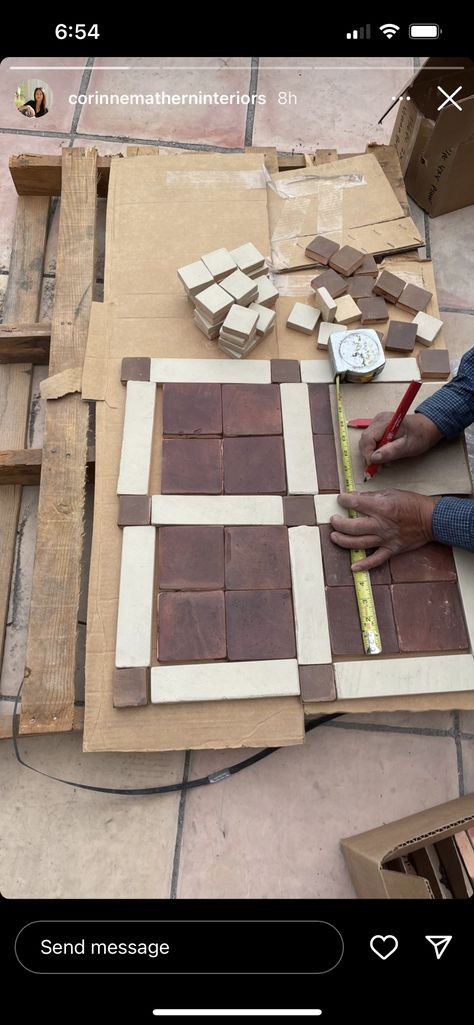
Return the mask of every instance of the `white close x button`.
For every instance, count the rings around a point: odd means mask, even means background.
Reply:
[[[438,85],[437,88],[446,98],[437,109],[439,111],[445,107],[449,102],[459,110],[462,111],[462,107],[452,98],[461,90],[462,86],[459,86],[452,94],[448,94],[442,87]]]

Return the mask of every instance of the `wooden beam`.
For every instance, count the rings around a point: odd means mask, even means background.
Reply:
[[[18,200],[4,313],[5,320],[9,323],[32,323],[39,316],[44,258],[50,202],[48,198],[20,197]],[[0,449],[20,449],[25,445],[30,402],[31,364],[14,364],[0,367]],[[11,581],[14,561],[21,493],[20,486],[9,486],[1,489],[0,494],[0,664],[2,659]]]
[[[47,365],[49,358],[50,336],[51,326],[48,322],[38,324],[18,325],[0,323],[0,363],[24,363]]]
[[[0,451],[0,485],[36,485],[40,483],[42,462],[42,449],[21,449],[17,450],[8,450]],[[95,447],[89,447],[87,451],[87,465],[92,466],[95,462]]]
[[[20,728],[20,732],[66,731],[73,728],[75,685],[77,624],[80,594],[89,406],[77,394],[69,394],[59,399],[47,401],[46,409],[37,534]],[[51,328],[50,375],[83,365],[85,353],[94,281],[96,209],[97,150],[71,147],[62,152],[62,185],[55,290]]]
[[[278,157],[279,172],[290,170],[293,170],[303,168],[307,166],[305,154],[294,154],[286,156],[280,154]]]

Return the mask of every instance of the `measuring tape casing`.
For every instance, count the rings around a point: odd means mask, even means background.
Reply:
[[[331,334],[328,343],[328,353],[334,377],[338,376],[343,380],[355,383],[369,382],[381,372],[385,365],[385,354],[379,338],[375,330],[359,328],[354,330],[335,332]]]

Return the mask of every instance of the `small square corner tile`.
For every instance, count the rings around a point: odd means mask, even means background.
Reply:
[[[306,703],[320,701],[333,701],[337,698],[333,666],[328,664],[326,665],[309,665],[299,666],[299,676],[302,702]]]
[[[145,706],[148,702],[148,685],[149,669],[133,667],[135,668],[127,668],[115,669],[113,674],[112,685],[113,704],[114,708],[124,708]]]
[[[301,379],[299,360],[281,359],[271,359],[271,378],[273,383],[299,383]]]
[[[150,381],[151,359],[146,357],[126,357],[122,359],[121,368],[121,381],[124,383],[130,381]]]
[[[117,522],[119,527],[149,525],[151,514],[151,498],[147,495],[121,495],[119,498],[119,508]]]
[[[312,496],[298,495],[283,497],[284,517],[285,523],[288,527],[305,525],[312,526],[316,525],[316,517],[314,500]]]

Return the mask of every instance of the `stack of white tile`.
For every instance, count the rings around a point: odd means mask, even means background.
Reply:
[[[247,355],[255,346],[259,340],[257,333],[257,326],[259,318],[258,311],[243,308],[238,304],[234,304],[229,311],[219,332],[219,349],[233,358],[239,359]]]
[[[257,279],[258,296],[256,302],[262,306],[273,307],[276,301],[279,296],[279,292],[268,276],[262,276]]]
[[[178,277],[185,289],[187,295],[193,303],[196,294],[211,286],[214,282],[213,276],[203,261],[204,260],[198,260],[177,270]]]
[[[237,264],[229,252],[226,248],[221,248],[206,254],[202,257],[202,261],[212,276],[215,282],[218,283],[237,269]]]
[[[238,247],[230,252],[230,256],[234,259],[236,264],[239,269],[252,278],[257,278],[267,272],[265,259],[255,246],[249,242]]]
[[[233,304],[233,298],[220,285],[213,283],[212,285],[196,295],[194,300],[195,304],[194,319],[195,323],[206,336],[210,339],[214,339],[218,337],[220,328],[224,321],[226,316]]]
[[[275,311],[271,310],[267,307],[258,303],[251,303],[249,309],[259,314],[256,328],[259,339],[263,339],[268,334],[272,331],[275,325],[276,317]]]
[[[245,307],[257,299],[258,293],[258,287],[254,281],[245,273],[238,269],[224,279],[222,286],[232,297],[234,302]]]

